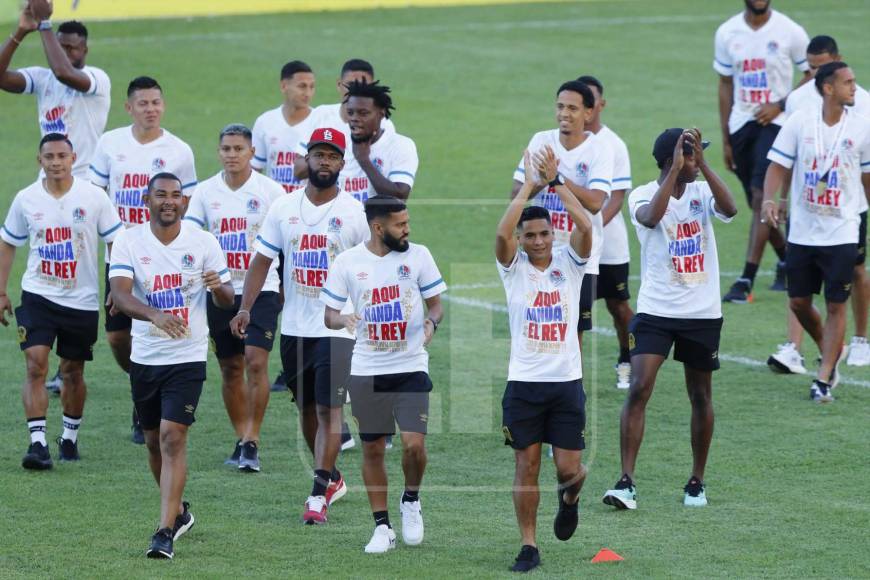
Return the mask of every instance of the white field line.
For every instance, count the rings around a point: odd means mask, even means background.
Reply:
[[[460,290],[473,290],[480,289],[501,288],[503,284],[496,282],[486,282],[482,283],[460,284],[450,285],[449,290],[459,291]],[[735,271],[725,271],[720,273],[720,278],[726,278],[728,279],[735,278],[741,275],[741,272]],[[757,277],[772,277],[775,272],[767,270],[765,271],[760,271],[757,273]],[[629,280],[636,281],[640,280],[640,275],[630,275]]]
[[[503,304],[493,303],[478,299],[456,296],[447,293],[442,295],[443,299],[454,304],[497,312],[507,314],[507,307]],[[767,368],[766,362],[742,356],[720,353],[719,358],[724,361],[755,368]],[[855,386],[865,388],[870,388],[870,381],[848,378],[842,375],[841,384]],[[615,332],[612,328],[595,326],[592,330],[593,333],[606,336],[615,336]],[[453,291],[458,288],[452,287]]]

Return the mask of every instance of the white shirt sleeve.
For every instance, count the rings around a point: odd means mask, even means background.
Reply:
[[[714,56],[713,67],[716,72],[723,76],[733,76],[733,63],[732,58],[727,49],[725,38],[724,24],[716,31],[714,42]]]
[[[17,71],[25,77],[25,88],[23,92],[25,94],[41,94],[47,81],[50,70],[44,67],[26,67]]]
[[[251,162],[252,167],[259,171],[266,167],[268,157],[268,153],[266,145],[264,122],[263,121],[263,114],[255,122],[252,131],[252,141],[255,152]]]
[[[562,250],[564,258],[562,260],[565,264],[573,273],[575,279],[582,281],[584,276],[588,260],[581,257],[575,252],[572,246],[569,244],[564,246]]]
[[[799,25],[795,24],[794,25],[790,50],[790,56],[796,67],[803,72],[810,70],[806,55],[806,50],[810,40],[804,28]]]
[[[111,161],[109,154],[107,152],[106,135],[104,134],[98,141],[94,152],[90,161],[89,170],[89,180],[96,185],[104,188],[108,186],[110,181]]]
[[[870,133],[866,133],[864,143],[861,150],[860,165],[862,173],[870,173]]]
[[[205,208],[204,192],[202,187],[197,186],[189,198],[188,207],[185,213],[184,219],[190,221],[195,224],[200,228],[205,228],[207,223],[207,216]]]
[[[184,153],[181,167],[177,176],[181,180],[182,186],[182,192],[186,195],[190,195],[197,184],[197,178],[195,168],[195,161],[192,149],[186,144],[184,144]]]
[[[642,187],[644,188],[634,190],[629,196],[628,203],[629,214],[632,222],[635,226],[643,226],[637,221],[636,214],[639,208],[651,202],[651,199],[655,192],[651,187]]]
[[[21,209],[20,194],[15,197],[7,215],[5,222],[0,233],[0,237],[4,241],[13,246],[18,247],[23,246],[29,240],[29,228],[22,210]]]
[[[627,148],[623,143],[617,143],[613,148],[614,157],[613,166],[613,176],[611,182],[611,191],[630,190],[632,185],[630,159]]]
[[[790,117],[783,126],[776,138],[767,155],[768,159],[788,169],[792,168],[795,162],[799,141],[800,126],[802,122],[803,115],[795,115]]]
[[[511,262],[507,267],[497,260],[496,261],[497,268],[502,279],[508,279],[513,277],[518,270],[518,265],[522,258],[521,255],[522,251],[518,246]]]
[[[100,212],[97,223],[99,236],[107,243],[111,243],[123,229],[123,224],[120,219],[116,209],[106,195],[101,195],[99,203],[100,207]]]
[[[204,243],[206,247],[205,256],[203,267],[203,272],[212,271],[217,272],[222,283],[229,283],[232,279],[223,253],[217,240],[214,236],[208,234],[204,236]]]
[[[281,251],[282,245],[280,226],[280,218],[279,214],[281,204],[280,201],[273,204],[269,209],[264,219],[256,239],[255,246],[257,252],[270,259],[275,259]]]
[[[614,155],[609,145],[603,141],[599,141],[596,145],[596,151],[594,156],[590,163],[588,179],[585,188],[604,191],[608,196],[611,192],[612,186]]]
[[[337,257],[333,262],[327,276],[326,282],[322,288],[319,300],[331,308],[341,311],[347,302],[349,294],[348,286],[346,280],[346,270],[344,256],[343,254]]]
[[[436,296],[446,291],[447,287],[428,248],[421,247],[421,253],[420,268],[417,280],[422,297],[426,299]]]
[[[730,223],[733,219],[733,217],[729,217],[717,211],[715,203],[715,198],[709,185],[705,183],[704,193],[707,210],[709,214],[724,223]]]
[[[128,242],[128,230],[122,229],[114,241],[111,254],[111,260],[109,270],[109,278],[117,277],[134,278],[133,256],[131,254]]]
[[[396,154],[387,177],[391,182],[398,183],[402,183],[413,187],[419,164],[418,156],[416,146],[412,140],[408,139],[403,141],[402,145],[397,148]]]

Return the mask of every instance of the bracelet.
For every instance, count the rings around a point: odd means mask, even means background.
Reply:
[[[38,30],[40,31],[44,31],[51,30],[52,28],[52,24],[50,20],[43,20],[39,22],[38,26]]]
[[[237,315],[243,313],[245,313],[249,315],[250,317],[250,311],[246,309],[241,309],[237,311]]]
[[[777,202],[774,200],[765,200],[762,202],[762,206],[767,203],[770,203],[775,205]]]
[[[15,34],[10,34],[9,36],[10,40],[16,44],[17,46],[21,46],[21,41],[18,40],[14,35]]]
[[[426,319],[431,322],[433,325],[433,332],[436,331],[437,331],[438,325],[438,324],[435,320],[430,317]]]

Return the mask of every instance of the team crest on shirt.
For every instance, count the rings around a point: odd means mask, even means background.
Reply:
[[[767,45],[767,49],[770,54],[776,54],[779,48],[779,46],[777,42],[772,40]]]
[[[72,214],[74,223],[82,223],[86,221],[86,212],[84,208],[78,207],[73,209],[73,213]]]
[[[557,286],[564,282],[566,278],[562,272],[557,269],[551,270],[550,276],[552,283]]]
[[[195,257],[191,254],[187,253],[182,256],[182,268],[193,268],[195,264]]]
[[[328,223],[328,231],[336,233],[340,232],[343,225],[342,220],[338,217],[331,217]]]
[[[408,280],[411,275],[411,271],[409,266],[402,264],[397,268],[398,280]]]
[[[854,146],[854,142],[849,138],[845,138],[842,143],[841,147],[844,151],[848,151],[852,149]]]
[[[152,161],[152,170],[156,172],[161,171],[166,167],[166,163],[163,159],[158,157]]]
[[[254,198],[250,198],[247,203],[247,213],[259,213],[260,209],[260,202]]]
[[[380,157],[376,157],[371,160],[373,165],[380,171],[382,172],[384,166],[384,162]]]
[[[689,206],[690,212],[694,215],[698,215],[703,213],[702,205],[700,200],[696,199],[691,199]]]
[[[589,169],[588,165],[584,162],[580,162],[577,166],[576,170],[577,176],[581,178],[585,178],[588,174]]]

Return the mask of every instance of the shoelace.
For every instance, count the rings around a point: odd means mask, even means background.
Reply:
[[[419,506],[415,506],[415,504],[405,502],[402,506],[413,506],[403,510],[403,515],[411,520],[412,523],[417,524],[422,521],[421,514],[422,510]]]
[[[308,508],[310,511],[321,512],[326,504],[324,496],[310,496],[307,502]]]
[[[693,481],[686,484],[684,491],[689,495],[693,497],[698,497],[703,490],[703,485],[699,482]]]

